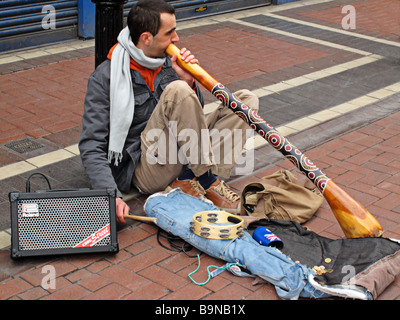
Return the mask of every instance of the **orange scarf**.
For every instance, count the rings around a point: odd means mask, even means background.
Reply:
[[[157,75],[160,71],[162,67],[163,66],[161,66],[154,70],[149,69],[140,65],[134,60],[130,57],[130,68],[139,72],[142,77],[152,92],[154,92],[154,82]],[[107,56],[108,59],[111,60],[112,53],[117,44],[115,44],[110,50]]]

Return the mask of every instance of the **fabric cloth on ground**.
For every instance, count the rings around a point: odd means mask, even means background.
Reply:
[[[324,286],[336,286],[343,283],[363,287],[369,291],[374,299],[379,296],[386,287],[395,280],[396,276],[400,274],[400,243],[394,240],[383,238],[330,239],[319,235],[314,232],[307,230],[297,223],[292,221],[270,220],[263,219],[250,225],[248,230],[250,234],[259,226],[264,226],[274,233],[283,241],[284,245],[281,251],[293,260],[312,268],[316,267],[320,274],[315,275],[314,280],[320,285],[322,290]]]

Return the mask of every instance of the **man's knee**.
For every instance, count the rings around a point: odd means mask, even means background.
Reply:
[[[168,84],[164,91],[164,93],[169,95],[172,94],[189,94],[193,93],[193,89],[190,88],[186,81],[180,80],[176,80]]]
[[[234,95],[242,102],[249,106],[249,107],[258,111],[259,109],[259,100],[257,96],[254,93],[247,89],[242,89],[238,91],[236,91]]]
[[[180,111],[184,112],[195,111],[202,112],[202,106],[194,90],[184,81],[180,80],[177,80],[170,83],[164,90],[162,99],[166,102],[166,105],[172,108],[174,112]]]

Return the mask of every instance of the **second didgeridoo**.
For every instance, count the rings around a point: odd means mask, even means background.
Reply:
[[[226,106],[230,109],[260,135],[267,140],[269,144],[279,151],[312,181],[322,193],[330,206],[338,222],[347,238],[378,237],[382,236],[383,230],[378,221],[364,207],[324,174],[318,167],[274,128],[261,118],[257,113],[248,106],[239,101],[232,93],[210,75],[199,65],[184,62],[181,58],[180,51],[181,50],[172,44],[166,49],[166,53],[170,56],[177,55],[177,61],[180,66],[187,71],[200,83]]]

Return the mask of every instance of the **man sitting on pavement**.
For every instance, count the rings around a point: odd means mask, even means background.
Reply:
[[[206,117],[203,111],[204,99],[192,75],[178,66],[176,54],[171,59],[164,53],[169,44],[178,42],[179,38],[176,31],[176,20],[174,7],[162,0],[143,0],[137,2],[128,15],[127,25],[118,36],[118,43],[111,49],[107,60],[100,64],[89,78],[82,123],[83,127],[79,147],[81,158],[93,188],[117,188],[116,213],[118,222],[125,223],[124,215],[129,213],[129,207],[122,199],[122,192],[129,193],[133,185],[142,193],[148,194],[179,187],[182,191],[197,197],[205,196],[222,210],[238,214],[240,207],[240,198],[218,176],[229,177],[236,161],[221,159],[221,163],[216,163],[215,154],[225,149],[223,141],[212,148],[205,148],[211,141],[210,131],[229,129],[233,136],[234,129],[243,131],[240,148],[229,146],[235,160],[241,151],[245,141],[248,125],[227,108],[221,106]],[[254,109],[258,110],[258,98],[248,90],[240,90],[234,95]],[[193,63],[199,62],[190,51],[184,48],[180,50],[183,61]],[[196,132],[196,141],[182,138],[184,132]],[[189,145],[190,156],[186,154],[183,162],[180,152]]]

